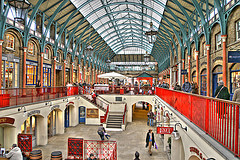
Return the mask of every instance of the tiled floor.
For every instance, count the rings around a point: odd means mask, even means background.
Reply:
[[[146,123],[147,114],[147,110],[136,109],[134,113],[134,120],[132,123],[128,123],[126,130],[122,132],[108,132],[111,136],[110,140],[117,141],[118,155],[118,160],[130,160],[134,159],[134,155],[137,150],[140,154],[140,160],[167,160],[167,156],[163,149],[162,143],[158,135],[155,134],[155,138],[158,145],[158,150],[152,149],[154,154],[150,157],[147,151],[147,148],[145,148],[145,140],[146,134],[149,128]],[[100,136],[96,133],[99,126],[88,126],[81,124],[75,127],[67,128],[65,134],[59,135],[53,136],[55,137],[50,138],[48,143],[46,146],[35,148],[37,149],[41,149],[43,153],[43,160],[50,160],[50,156],[52,151],[62,151],[64,159],[66,158],[67,152],[67,141],[68,137],[83,138],[87,140],[100,140]],[[155,128],[152,129],[155,130]]]

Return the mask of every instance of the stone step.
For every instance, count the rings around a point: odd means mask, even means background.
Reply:
[[[105,127],[110,128],[121,128],[121,125],[108,125]]]

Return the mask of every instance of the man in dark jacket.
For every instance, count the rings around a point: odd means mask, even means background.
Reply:
[[[224,86],[224,82],[221,80],[220,82],[219,80],[219,85],[216,89],[215,92],[214,97],[217,98],[228,100],[230,100],[230,95],[227,87]]]
[[[102,126],[101,125],[98,129],[98,131],[97,131],[102,141],[103,139],[104,141],[104,133],[106,132],[104,127]]]
[[[178,83],[177,81],[174,87],[174,91],[175,90],[181,91],[181,87]]]
[[[155,141],[154,136],[154,132],[153,134],[152,129],[149,129],[149,130],[146,137],[146,147],[149,147],[148,151],[151,157],[152,155],[152,151],[151,150],[152,146],[154,146]]]

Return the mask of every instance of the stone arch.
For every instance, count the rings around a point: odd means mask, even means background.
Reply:
[[[231,44],[235,42],[236,42],[236,23],[239,19],[240,21],[240,16],[239,18],[240,12],[240,4],[236,6],[231,10],[231,12],[229,14],[227,21],[227,33],[228,37],[229,37],[231,38],[227,38],[227,44]]]
[[[192,155],[191,158],[190,156],[188,160],[200,160],[200,158],[196,157],[198,156]]]
[[[172,153],[171,155],[171,159],[185,160],[185,153],[184,149],[183,142],[182,138],[181,138],[177,140],[172,139],[172,140],[171,150],[175,151],[170,153]]]

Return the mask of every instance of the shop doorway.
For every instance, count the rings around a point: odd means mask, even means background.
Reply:
[[[57,87],[62,86],[63,86],[62,81],[62,76],[61,78],[62,71],[60,70],[56,70],[56,85]]]
[[[207,88],[207,71],[205,68],[201,73],[201,85],[200,92],[201,90],[201,95],[206,96]]]
[[[32,136],[32,147],[35,147],[37,144],[37,116],[30,116],[32,117],[28,117],[21,126],[21,133],[24,134],[31,134]]]
[[[138,120],[143,121],[147,121],[148,119],[147,115],[150,110],[152,109],[152,105],[148,103],[143,101],[140,101],[132,105],[132,111],[133,121]]]
[[[214,98],[215,91],[218,86],[218,82],[222,80],[223,80],[222,70],[222,66],[217,66],[213,71],[213,78],[212,83],[213,81],[212,88],[212,95]]]
[[[64,127],[67,128],[70,126],[71,126],[71,119],[72,115],[71,115],[73,107],[75,106],[72,105],[68,105],[65,110],[65,120]]]
[[[49,138],[55,135],[56,135],[56,117],[57,119],[56,115],[57,113],[56,112],[58,111],[54,110],[48,115],[48,136]]]
[[[16,88],[18,87],[18,83],[19,67],[19,63],[14,62],[2,61],[2,80],[1,82],[2,88]]]
[[[79,123],[84,123],[85,125],[86,113],[86,107],[82,106],[80,106],[79,109]]]
[[[1,148],[3,148],[7,149],[11,148],[12,144],[16,142],[15,141],[14,138],[8,138],[10,137],[14,137],[15,135],[15,129],[17,129],[13,126],[9,124],[0,124],[0,140]]]

